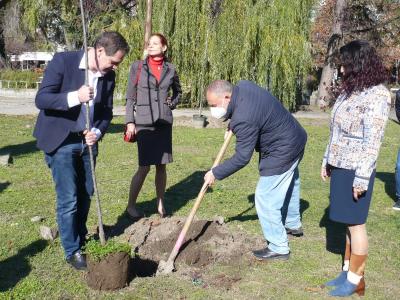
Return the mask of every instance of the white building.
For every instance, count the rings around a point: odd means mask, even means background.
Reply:
[[[9,55],[9,58],[11,62],[19,62],[21,66],[21,69],[29,69],[30,66],[34,65],[39,66],[43,64],[47,64],[53,57],[54,53],[50,52],[24,52],[18,55]]]

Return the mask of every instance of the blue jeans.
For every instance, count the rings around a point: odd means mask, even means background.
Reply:
[[[268,242],[268,248],[274,252],[281,254],[286,254],[290,251],[285,227],[293,229],[301,227],[300,212],[300,181],[298,167],[298,160],[284,173],[279,175],[267,176],[261,176],[258,182],[255,194],[255,203],[256,209],[261,225],[264,236]]]
[[[45,153],[45,159],[47,164],[51,170],[57,196],[57,219],[58,227],[63,248],[65,253],[65,257],[68,258],[80,249],[87,233],[86,223],[90,205],[90,199],[94,191],[88,146],[75,137],[68,137],[58,149],[51,153]],[[94,158],[97,156],[97,145],[92,146]]]
[[[400,148],[398,151],[396,166],[395,174],[396,190],[396,201],[399,200],[400,200]]]

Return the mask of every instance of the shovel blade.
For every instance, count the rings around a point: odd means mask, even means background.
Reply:
[[[156,276],[161,275],[166,275],[172,273],[175,269],[173,261],[166,261],[161,260],[159,263],[158,268],[156,274]]]

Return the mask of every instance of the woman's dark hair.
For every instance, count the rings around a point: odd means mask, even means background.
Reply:
[[[388,77],[388,73],[383,64],[381,59],[376,52],[376,51],[366,40],[354,40],[340,48],[340,58],[341,64],[344,68],[344,73],[342,82],[340,86],[340,92],[349,95],[354,92],[361,91],[367,88],[378,85],[385,82]]]

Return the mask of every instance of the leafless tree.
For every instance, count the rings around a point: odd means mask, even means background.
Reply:
[[[337,0],[335,8],[334,16],[334,20],[333,24],[330,38],[328,43],[326,60],[323,68],[319,85],[318,90],[318,96],[317,101],[320,103],[313,103],[314,105],[319,104],[323,108],[327,106],[329,102],[329,94],[330,90],[333,80],[335,69],[333,61],[335,51],[337,51],[343,36],[343,28],[344,12],[347,5],[346,0]]]

